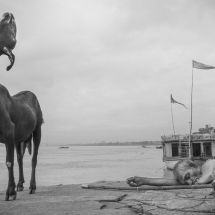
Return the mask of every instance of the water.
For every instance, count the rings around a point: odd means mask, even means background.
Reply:
[[[158,177],[164,177],[164,172],[161,168],[165,166],[162,160],[162,149],[148,148],[143,148],[140,146],[70,146],[69,149],[58,149],[58,147],[40,147],[38,157],[38,162],[36,172],[36,178],[37,186],[46,186],[62,184],[78,184],[95,182],[101,180],[118,180],[124,181],[129,177],[135,176]],[[5,190],[8,182],[8,172],[5,163],[6,154],[5,147],[0,147],[0,190]],[[24,164],[25,188],[29,187],[31,172],[31,157],[26,150],[23,163]],[[15,154],[15,167],[14,165],[15,182],[18,183],[18,166]]]

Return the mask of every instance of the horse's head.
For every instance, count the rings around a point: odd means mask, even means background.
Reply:
[[[12,13],[11,13],[5,12],[0,19],[0,55],[4,54],[8,56],[11,63],[7,68],[7,71],[11,69],[13,65],[15,60],[15,56],[12,52],[16,44],[16,30],[17,32],[16,26],[15,19]]]

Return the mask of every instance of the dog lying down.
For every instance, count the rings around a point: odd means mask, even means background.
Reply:
[[[184,185],[192,185],[196,184],[196,185],[212,183],[213,187],[215,187],[215,159],[209,159],[203,164],[202,168],[197,166],[193,161],[189,160],[182,160],[175,164],[173,171],[174,179],[162,178],[152,178],[142,177],[134,176],[136,177],[131,177],[126,180],[129,186],[134,187],[138,187],[144,185],[164,186],[179,185],[183,184]]]

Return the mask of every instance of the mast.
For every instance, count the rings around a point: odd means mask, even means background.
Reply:
[[[191,141],[192,127],[192,122],[193,124],[192,117],[192,113],[193,105],[192,101],[193,95],[193,62],[192,64],[192,78],[191,93],[191,117],[190,128],[189,143],[189,157],[191,160]]]
[[[172,118],[172,122],[174,134],[175,135],[174,121],[173,117],[172,106],[172,102],[170,101],[171,104],[171,110]],[[170,95],[170,99],[171,101],[172,96],[173,95]]]

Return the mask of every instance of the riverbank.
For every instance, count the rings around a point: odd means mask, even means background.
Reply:
[[[18,193],[17,200],[6,202],[4,201],[5,191],[0,193],[0,215],[23,215],[31,214],[38,215],[42,214],[47,215],[61,215],[65,214],[78,215],[132,215],[136,214],[161,215],[163,214],[168,215],[172,214],[183,215],[187,214],[194,215],[215,214],[215,203],[213,195],[210,195],[211,188],[194,190],[176,190],[154,191],[150,190],[146,191],[118,190],[88,189],[84,189],[79,185],[60,185],[54,186],[38,187],[36,193],[33,195],[28,194],[28,189]],[[104,185],[123,186],[129,186],[124,182],[97,182],[96,184]]]

